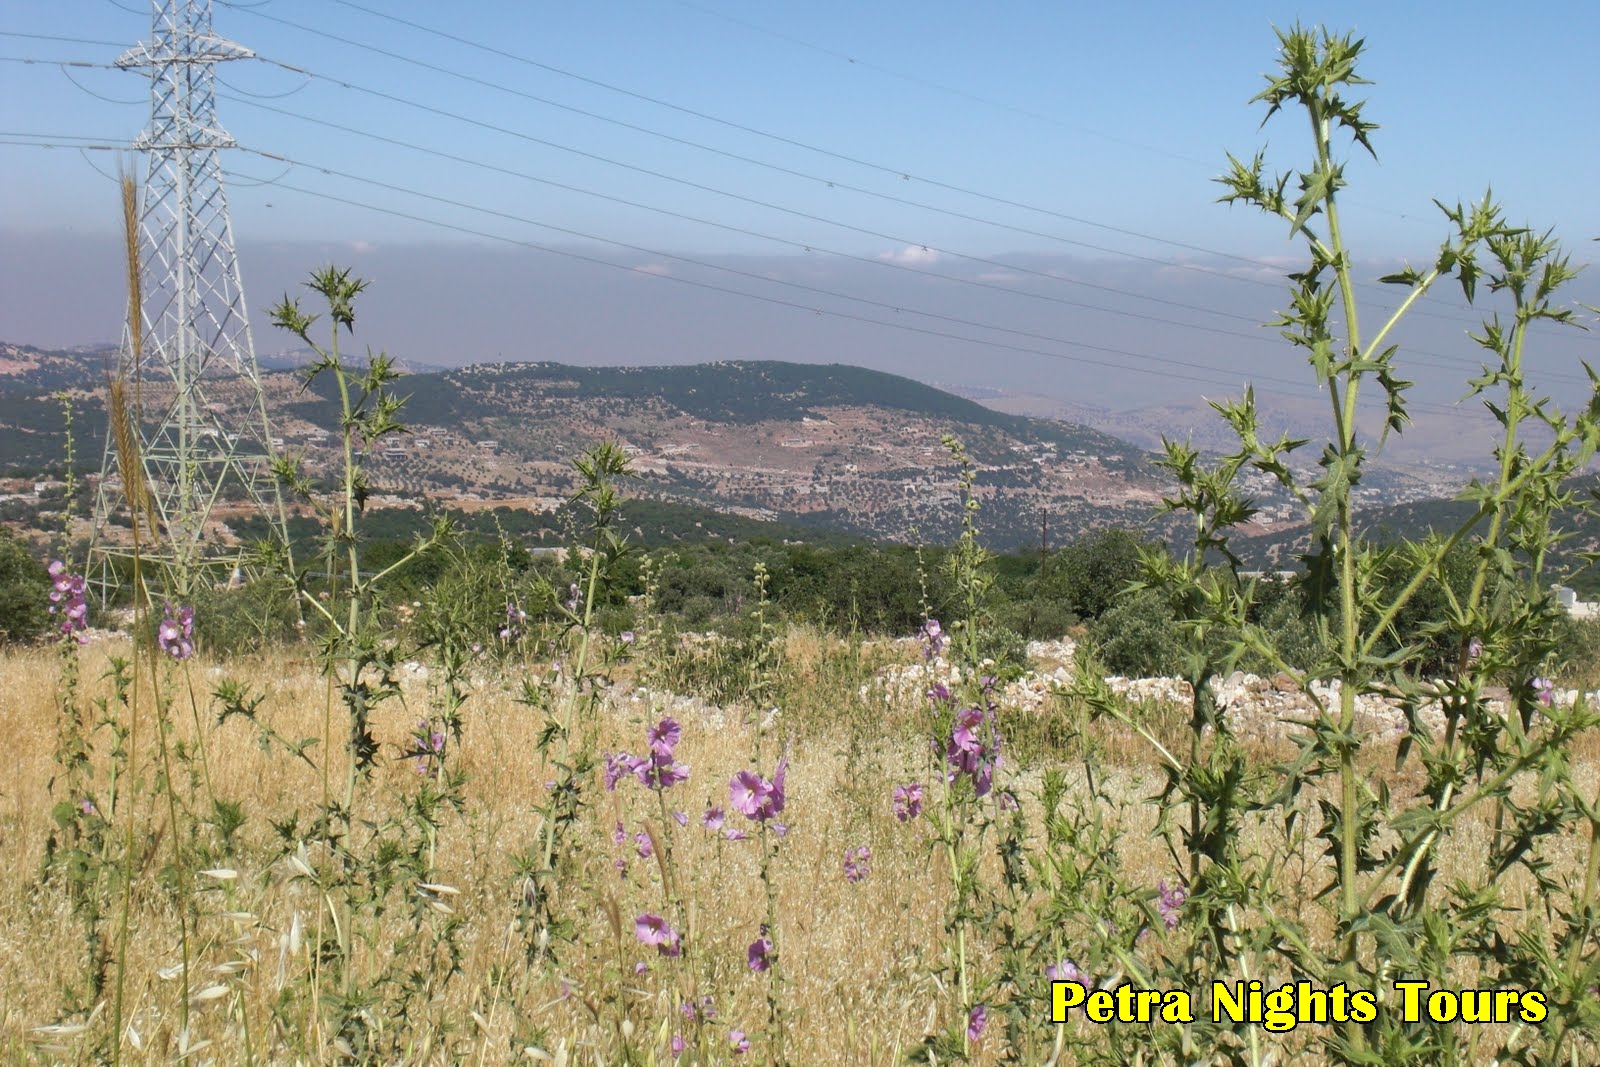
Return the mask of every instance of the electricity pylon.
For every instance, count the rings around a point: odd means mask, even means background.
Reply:
[[[199,583],[237,574],[242,551],[222,528],[226,516],[264,516],[275,539],[287,544],[283,504],[271,466],[274,449],[249,323],[221,169],[220,152],[237,144],[216,119],[215,64],[254,56],[252,51],[212,32],[212,0],[152,0],[152,37],[116,59],[120,69],[148,69],[151,95],[150,124],[132,143],[145,162],[136,208],[141,307],[131,307],[118,367],[132,427],[136,431],[150,513],[159,528],[145,533],[139,556],[158,565],[168,595],[186,598]],[[109,432],[93,519],[90,568],[109,590],[134,547],[129,538],[116,536],[116,528],[131,522],[115,435]]]

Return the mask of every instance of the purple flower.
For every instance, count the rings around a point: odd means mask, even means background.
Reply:
[[[639,961],[634,964],[633,970],[636,975],[642,975],[648,973],[650,969],[649,964],[643,961]]]
[[[987,1012],[986,1005],[980,1004],[972,1008],[969,1014],[968,1024],[966,1033],[969,1041],[975,1042],[980,1039],[986,1027],[987,1021]]]
[[[929,618],[925,621],[919,632],[919,636],[924,645],[924,657],[929,660],[936,658],[942,651],[947,642],[938,619]]]
[[[893,808],[895,816],[901,823],[916,819],[921,813],[923,800],[923,788],[920,782],[907,783],[909,784],[895,786],[893,792]]]
[[[673,719],[668,717],[661,720],[647,732],[647,740],[652,753],[670,760],[677,745],[681,738],[681,726]]]
[[[679,933],[673,929],[664,917],[650,913],[645,913],[635,917],[635,937],[643,944],[656,946],[659,955],[673,957],[681,954],[681,939]]]
[[[688,822],[688,814],[682,811],[673,811],[671,814],[672,819],[681,827],[686,827]]]
[[[1478,637],[1472,637],[1469,642],[1468,647],[1468,653],[1469,659],[1475,660],[1482,654],[1484,647],[1482,640]]]
[[[87,643],[87,635],[83,633],[87,625],[86,579],[82,576],[70,574],[62,561],[54,560],[46,570],[52,580],[52,590],[48,595],[51,604],[48,610],[52,614],[62,614],[62,619],[58,627],[61,634],[69,636],[76,635],[76,639],[80,645]]]
[[[694,1022],[697,1017],[702,1021],[708,1022],[715,1018],[716,1014],[714,996],[706,995],[701,998],[699,1002],[687,1000],[680,1003],[680,1012],[688,1022]]]
[[[416,756],[416,773],[424,774],[437,764],[442,764],[446,738],[442,731],[434,730],[426,720],[421,720],[411,735],[413,749],[407,755]]]
[[[645,762],[625,753],[606,754],[605,760],[604,779],[605,787],[608,792],[614,791],[618,783],[622,778],[636,773],[639,765]]]
[[[1057,963],[1047,966],[1045,970],[1046,977],[1052,981],[1065,981],[1086,984],[1085,977],[1080,971],[1074,962],[1068,959],[1064,959]]]
[[[686,1043],[681,1034],[674,1033],[671,1040],[671,1051],[674,1056],[679,1056],[686,1050]]]
[[[714,833],[719,831],[723,828],[725,817],[724,808],[708,806],[704,811],[701,818],[701,824],[708,831]]]
[[[164,616],[158,628],[158,644],[161,650],[175,660],[185,660],[193,654],[193,645],[192,641],[194,612],[193,607],[182,607],[174,614],[173,606],[167,602],[164,611]]]
[[[527,620],[527,615],[515,598],[509,598],[506,603],[505,610],[505,623],[499,631],[500,638],[508,642],[514,642],[521,636],[523,623]]]
[[[760,972],[768,970],[771,964],[771,954],[773,947],[771,939],[763,936],[752,942],[747,951],[747,961],[749,968],[753,971]]]
[[[1165,880],[1159,880],[1158,885],[1158,911],[1167,929],[1175,929],[1180,923],[1180,912],[1187,898],[1186,890],[1181,883],[1175,883],[1169,887]]]
[[[1539,703],[1547,707],[1551,705],[1554,695],[1553,681],[1543,677],[1534,677],[1530,684]]]
[[[977,797],[986,796],[992,787],[994,771],[1000,764],[1000,737],[991,713],[987,709],[969,708],[958,713],[945,754],[947,763],[951,769],[947,779],[952,783],[963,774],[971,778]]]
[[[80,803],[79,808],[82,814],[87,816],[95,814],[97,810],[93,800],[85,797]]]
[[[748,836],[746,832],[735,827],[729,827],[723,831],[723,835],[726,840],[733,841],[747,840]]]
[[[729,1042],[733,1053],[737,1055],[746,1053],[749,1049],[749,1043],[744,1032],[739,1029],[732,1029],[729,1034]]]
[[[779,760],[773,778],[770,782],[751,771],[740,771],[731,779],[729,788],[730,806],[752,820],[769,820],[783,810],[786,801],[785,784],[787,758]]]
[[[634,632],[630,630],[625,630],[619,635],[619,639],[623,645],[631,645],[635,640],[635,636]]]
[[[653,855],[654,849],[650,836],[644,831],[635,832],[633,839],[638,856],[643,859],[648,859]]]
[[[627,836],[623,822],[619,820],[615,824],[612,837],[614,844],[621,846],[625,841]]]
[[[634,773],[641,783],[650,788],[657,790],[664,790],[689,779],[690,768],[686,765],[679,764],[673,761],[670,753],[665,754],[652,750],[650,760],[635,760]]]
[[[847,882],[854,884],[866,878],[870,872],[869,862],[872,854],[867,846],[863,845],[855,848],[847,848],[844,853],[843,862],[843,872]]]

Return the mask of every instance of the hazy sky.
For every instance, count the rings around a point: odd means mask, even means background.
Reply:
[[[219,67],[219,117],[244,149],[228,153],[229,191],[250,300],[259,308],[319,261],[351,262],[375,282],[359,338],[416,360],[543,358],[622,363],[769,357],[853,361],[937,380],[998,384],[1118,404],[1232,390],[1248,375],[1304,381],[1304,368],[1255,327],[1281,299],[1275,275],[1295,252],[1279,226],[1214,203],[1224,149],[1245,155],[1264,145],[1281,168],[1303,162],[1307,140],[1299,115],[1257,129],[1264,111],[1246,104],[1274,59],[1273,26],[1327,17],[1330,9],[1286,3],[1007,4],[813,2],[753,5],[714,0],[456,5],[377,0],[271,0],[215,7],[215,29],[261,57]],[[1557,229],[1586,260],[1600,224],[1592,182],[1600,150],[1584,123],[1600,93],[1600,66],[1592,61],[1600,4],[1413,4],[1344,2],[1335,27],[1363,34],[1379,161],[1351,160],[1348,231],[1375,276],[1400,256],[1426,257],[1443,232],[1429,198],[1478,197],[1490,183],[1514,220]],[[107,339],[117,332],[115,153],[40,144],[124,144],[142,128],[150,107],[144,74],[57,62],[108,63],[151,28],[139,0],[11,0],[0,37],[0,339],[56,345]],[[1472,356],[1459,299],[1448,295],[1414,333],[1431,396],[1451,399]],[[1592,342],[1553,340],[1548,369],[1569,377]],[[257,348],[272,352],[284,342],[257,326]]]

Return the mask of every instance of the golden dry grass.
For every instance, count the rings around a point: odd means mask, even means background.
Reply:
[[[796,630],[787,637],[782,713],[765,741],[764,774],[788,737],[790,825],[776,863],[791,1062],[806,1064],[891,1064],[952,1012],[953,993],[942,979],[947,874],[921,823],[899,824],[890,816],[889,787],[920,775],[926,743],[915,738],[916,710],[877,711],[854,696],[874,668],[904,652],[883,644],[845,650],[837,640]],[[570,954],[559,975],[522,967],[522,945],[511,933],[520,889],[512,857],[535,840],[545,770],[536,754],[537,715],[514,699],[517,677],[489,677],[467,705],[467,729],[455,757],[469,776],[466,811],[440,836],[435,881],[459,887],[461,971],[409,1026],[408,1062],[531,1062],[512,1034],[544,1030],[549,1050],[565,1041],[577,1062],[617,1062],[615,1018],[596,1019],[587,1008],[621,992],[642,1028],[633,1039],[662,1049],[680,1021],[675,1000],[689,987],[676,965],[648,957],[631,935],[634,914],[663,911],[659,868],[610,838],[615,822],[664,832],[652,796],[631,781],[599,799],[582,832],[589,885],[568,891],[587,951]],[[268,821],[310,815],[324,791],[320,770],[261,746],[248,722],[216,724],[208,693],[225,674],[268,694],[260,714],[285,738],[321,737],[331,694],[305,650],[287,650],[219,665],[200,656],[165,676],[179,690],[173,737],[190,741],[197,729],[185,695],[192,684],[213,790],[247,811],[227,898],[216,880],[192,876],[199,914],[192,952],[196,989],[216,981],[229,993],[195,1008],[190,1041],[211,1040],[216,1063],[245,1062],[237,1017],[248,1019],[256,1057],[279,1063],[282,1038],[330,1052],[329,1043],[290,1033],[304,1016],[283,1005],[279,986],[304,986],[307,945],[323,911],[311,890],[278,855]],[[31,1028],[58,1021],[65,989],[82,984],[86,953],[80,925],[59,886],[39,882],[50,828],[51,792],[60,698],[60,660],[53,649],[0,654],[0,735],[8,739],[11,772],[0,785],[0,1048],[10,1060],[26,1057]],[[726,803],[728,778],[749,764],[753,728],[739,708],[664,707],[659,698],[608,700],[597,728],[600,750],[642,751],[644,728],[668,711],[683,723],[679,757],[693,777],[671,795],[692,821],[673,833],[699,990],[716,995],[718,1041],[734,1026],[749,1032],[762,1059],[766,985],[744,962],[765,911],[755,841],[727,842],[698,826],[702,806]],[[170,1062],[179,1052],[179,983],[158,976],[178,962],[176,901],[163,878],[171,830],[148,776],[139,791],[137,818],[156,838],[143,853],[126,960],[128,1016],[143,1049],[126,1048],[129,1062]],[[1160,778],[1143,742],[1121,727],[1099,724],[1085,735],[1107,759],[1113,791],[1135,802],[1158,791]],[[1172,873],[1164,847],[1150,838],[1156,806],[1132,802],[1122,809],[1125,874],[1149,884]],[[390,759],[375,774],[361,816],[393,815],[418,785],[411,761]],[[376,716],[378,735],[392,753],[423,713],[427,683],[414,681]],[[97,644],[81,653],[84,703],[105,696],[107,655],[127,648]],[[1447,865],[1480,859],[1488,825],[1479,819],[1453,838],[1443,856]],[[1309,894],[1319,887],[1317,848],[1307,843],[1287,877]],[[841,854],[857,844],[872,848],[871,875],[856,885],[842,878]],[[378,957],[412,919],[404,909],[369,934]],[[1593,747],[1585,745],[1580,772],[1591,790],[1596,779]],[[1322,911],[1307,903],[1304,917],[1318,937],[1328,933]],[[297,955],[283,950],[297,915],[304,935]],[[254,962],[235,977],[211,969],[241,958]],[[1554,859],[1563,865],[1579,863],[1576,839]],[[1261,823],[1245,830],[1268,845],[1276,829]],[[1375,776],[1393,756],[1380,749],[1370,755]],[[1039,781],[1036,766],[1019,778],[1024,795]],[[1164,736],[1182,725],[1170,714],[1155,724]],[[606,913],[613,904],[622,929],[615,937]],[[635,976],[632,965],[648,959],[653,970]],[[335,758],[329,777],[342,783],[343,769]],[[1397,791],[1416,784],[1395,776]],[[625,877],[611,864],[628,859]]]

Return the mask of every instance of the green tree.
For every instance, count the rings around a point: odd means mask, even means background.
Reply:
[[[24,546],[8,531],[0,530],[0,642],[8,643],[33,639],[45,631],[49,625],[48,596],[51,584],[44,567],[31,557]]]
[[[1122,528],[1111,528],[1096,533],[1060,550],[1050,558],[1048,570],[1040,582],[1041,594],[1061,602],[1078,615],[1085,618],[1098,618],[1110,609],[1124,590],[1143,575],[1141,541],[1136,534]]]

